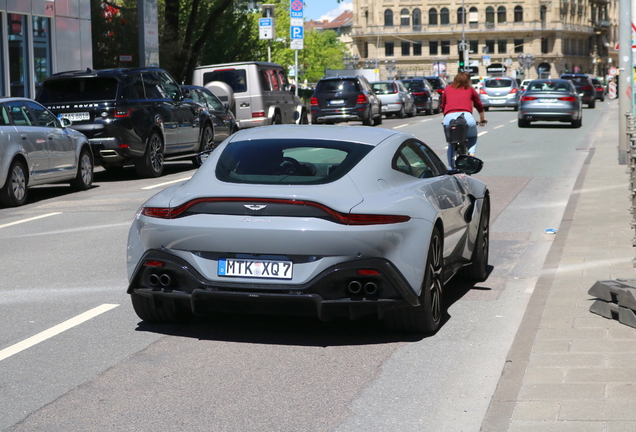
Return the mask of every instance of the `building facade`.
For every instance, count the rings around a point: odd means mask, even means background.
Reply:
[[[58,71],[84,69],[92,66],[92,46],[90,0],[0,0],[0,96],[25,96],[33,98],[39,83],[48,76]]]
[[[604,77],[611,66],[617,66],[618,14],[619,0],[378,0],[353,0],[352,54],[360,56],[360,66],[379,68],[382,78],[390,76],[406,77],[436,75],[454,76],[458,72],[461,48],[468,50],[466,66],[477,76],[513,76],[519,78],[556,77],[565,72],[588,73]]]

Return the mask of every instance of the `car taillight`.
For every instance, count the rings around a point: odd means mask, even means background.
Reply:
[[[582,90],[593,90],[593,87],[589,85],[584,85],[582,88]]]
[[[415,96],[424,96],[428,95],[428,92],[413,92],[412,95]]]
[[[603,87],[597,87],[596,90],[599,91],[603,91]]]
[[[485,90],[482,88],[480,88],[480,94],[484,94],[485,95],[487,94]]]
[[[265,113],[264,111],[261,111],[257,112],[252,112],[252,117],[265,117]]]
[[[149,260],[144,263],[145,266],[154,267],[162,267],[164,266],[164,262],[156,260]]]
[[[382,274],[378,271],[373,269],[360,269],[356,272],[361,276],[376,276]]]
[[[537,98],[536,97],[528,96],[522,96],[521,101],[528,101],[537,100]]]
[[[559,97],[558,100],[572,102],[576,101],[576,98],[572,96],[568,96],[566,97]]]
[[[136,110],[133,108],[119,108],[115,110],[114,115],[117,118],[123,118],[128,117]]]
[[[325,217],[334,222],[346,225],[371,225],[403,223],[411,219],[409,216],[397,215],[357,214],[352,214],[339,212],[321,204],[309,201],[280,199],[240,198],[205,198],[195,199],[173,208],[153,207],[144,207],[141,211],[141,215],[162,219],[174,219],[180,217],[189,209],[198,204],[204,203],[223,202],[247,202],[263,204],[272,204],[295,205],[310,207],[319,210],[324,213]]]
[[[365,94],[359,94],[356,101],[356,104],[363,104],[367,103],[368,100]]]
[[[510,92],[510,94],[514,94],[517,93],[518,89],[517,88],[513,88]]]
[[[318,101],[316,97],[311,97],[310,104],[312,106],[319,106],[319,105]]]
[[[441,89],[438,89],[435,91],[441,94],[443,93],[443,89],[439,88]]]

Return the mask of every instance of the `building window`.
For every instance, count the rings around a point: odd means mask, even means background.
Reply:
[[[443,25],[449,25],[450,21],[450,17],[449,10],[446,8],[442,8],[440,12],[440,24]]]
[[[438,55],[439,53],[438,48],[439,46],[438,41],[429,41],[429,55]]]
[[[542,54],[546,54],[550,52],[549,51],[548,38],[544,37],[542,37],[541,40],[541,52]]]
[[[450,55],[450,41],[448,40],[444,40],[442,41],[441,42],[441,54],[444,55]]]
[[[414,9],[412,13],[413,27],[418,29],[419,31],[421,24],[421,13],[420,9],[416,8],[417,9]]]
[[[34,75],[36,85],[39,85],[47,77],[51,75],[52,71],[51,38],[51,18],[43,17],[33,16],[33,38],[34,60]]]
[[[471,7],[469,10],[468,16],[468,20],[471,25],[471,27],[476,26],[477,26],[479,18],[478,17],[478,9],[475,7]]]
[[[408,10],[406,9],[402,9],[401,12],[400,21],[400,25],[403,26],[409,26],[410,24],[410,15]]]
[[[543,4],[540,8],[540,20],[543,26],[545,26],[547,19],[547,7],[544,5]],[[594,21],[594,16],[593,19]]]
[[[524,46],[523,48],[524,42],[524,40],[522,39],[514,39],[514,52],[517,53],[523,53],[524,51]]]
[[[385,42],[385,56],[390,57],[394,56],[394,42]]]
[[[503,39],[501,39],[497,41],[497,52],[501,54],[505,54],[507,51],[507,40]]]
[[[478,53],[478,40],[470,40],[469,43],[469,52],[473,54]]]
[[[493,40],[486,40],[485,43],[485,49],[484,53],[490,54],[494,54],[495,52],[495,41]]]
[[[401,55],[404,56],[410,56],[410,49],[411,45],[410,42],[404,41],[402,41],[401,44]]]
[[[422,42],[414,42],[413,45],[413,55],[416,56],[421,56],[422,54]]]
[[[10,95],[16,97],[31,97],[29,89],[29,80],[31,75],[28,69],[28,49],[27,16],[18,14],[7,14],[8,24],[9,69],[9,73],[11,85]]]
[[[393,14],[392,10],[388,9],[384,11],[384,26],[393,26]]]
[[[519,5],[514,7],[514,22],[523,22],[523,7]]]
[[[497,10],[497,22],[500,23],[505,23],[507,22],[506,13],[506,8],[503,6],[499,6]]]
[[[438,23],[438,14],[436,9],[434,8],[430,8],[428,13],[429,15],[429,25],[437,25]]]
[[[369,49],[368,46],[368,42],[364,42],[362,46],[362,50],[361,55],[362,58],[368,58]]]
[[[490,6],[486,8],[485,22],[488,24],[494,24],[495,22],[495,11],[493,7]]]
[[[457,11],[457,24],[465,24],[466,21],[465,16],[465,10],[463,7],[459,7]]]

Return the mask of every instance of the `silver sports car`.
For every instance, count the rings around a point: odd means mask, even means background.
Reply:
[[[460,270],[469,279],[480,281],[486,279],[489,244],[489,192],[485,184],[469,176],[481,170],[481,160],[461,155],[457,170],[451,172],[428,146],[412,135],[391,130],[343,126],[316,126],[288,125],[246,130],[234,134],[212,152],[190,181],[169,188],[152,197],[139,209],[129,233],[127,256],[130,295],[135,311],[144,321],[173,323],[186,321],[194,314],[221,312],[308,315],[325,319],[376,314],[391,329],[408,332],[431,333],[438,329],[443,312],[443,285]]]

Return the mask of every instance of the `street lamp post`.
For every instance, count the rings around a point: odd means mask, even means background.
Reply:
[[[524,72],[524,78],[528,78],[526,74],[526,70],[528,70],[531,68],[535,61],[535,56],[531,54],[519,54],[518,59],[520,66],[523,68]]]
[[[396,60],[394,59],[390,61],[386,60],[385,61],[385,67],[387,71],[388,77],[386,78],[391,79],[392,79],[393,73],[396,69]]]

